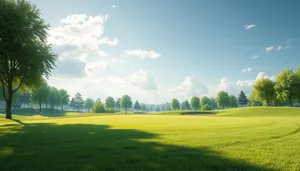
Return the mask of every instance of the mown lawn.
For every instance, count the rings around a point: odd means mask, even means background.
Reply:
[[[85,114],[67,115],[59,117],[30,116],[24,117],[17,116],[13,121],[2,120],[4,116],[0,114],[0,170],[96,170],[168,170],[172,171],[177,170],[181,171],[188,170],[300,170],[300,109],[294,108],[247,108],[223,111],[216,115],[210,116],[172,115],[105,115]]]

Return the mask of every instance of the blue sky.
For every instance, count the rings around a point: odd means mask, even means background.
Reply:
[[[85,1],[75,0],[54,0],[50,1],[30,0],[41,9],[42,15],[51,26],[49,42],[53,45],[53,49],[60,57],[57,68],[50,79],[48,84],[61,88],[67,88],[72,95],[78,91],[86,98],[90,97],[103,99],[110,95],[116,97],[127,94],[138,100],[149,103],[169,101],[173,98],[188,99],[193,95],[202,96],[214,96],[219,91],[224,90],[235,95],[241,88],[249,92],[256,79],[267,77],[273,79],[279,71],[286,68],[295,69],[300,63],[299,53],[300,49],[300,14],[299,10],[300,2],[296,1],[271,1],[206,0],[184,1],[174,0],[170,1],[152,0],[89,0]]]

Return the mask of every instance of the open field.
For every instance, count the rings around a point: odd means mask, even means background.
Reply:
[[[0,115],[0,165],[1,171],[12,170],[143,170],[255,170],[300,170],[300,109],[294,108],[245,108],[220,111],[214,111],[215,116],[202,116],[182,115],[178,112],[141,115],[127,115],[113,114],[107,115],[68,113],[60,117],[30,116],[16,116],[12,121],[1,119],[5,116]]]

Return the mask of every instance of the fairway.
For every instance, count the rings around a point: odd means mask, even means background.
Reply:
[[[0,121],[0,171],[17,170],[126,170],[171,170],[256,170],[300,170],[300,109],[294,108],[243,108],[223,111],[216,115],[212,116],[170,115],[149,114],[145,115],[122,115],[118,114],[104,115],[87,114],[69,115],[63,117],[17,116],[15,120],[4,120],[2,114]]]

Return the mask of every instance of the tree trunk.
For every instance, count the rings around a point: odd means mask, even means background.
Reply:
[[[63,107],[64,105],[62,103],[62,110],[61,108],[62,112],[64,110]]]
[[[268,106],[270,106],[270,102],[268,100],[267,102]]]
[[[127,115],[127,108],[125,108],[125,112]]]
[[[6,119],[12,119],[12,100],[13,100],[12,98],[13,94],[12,89],[12,85],[8,87],[8,97],[6,101]]]
[[[39,105],[40,113],[42,112],[42,105],[40,101]]]

